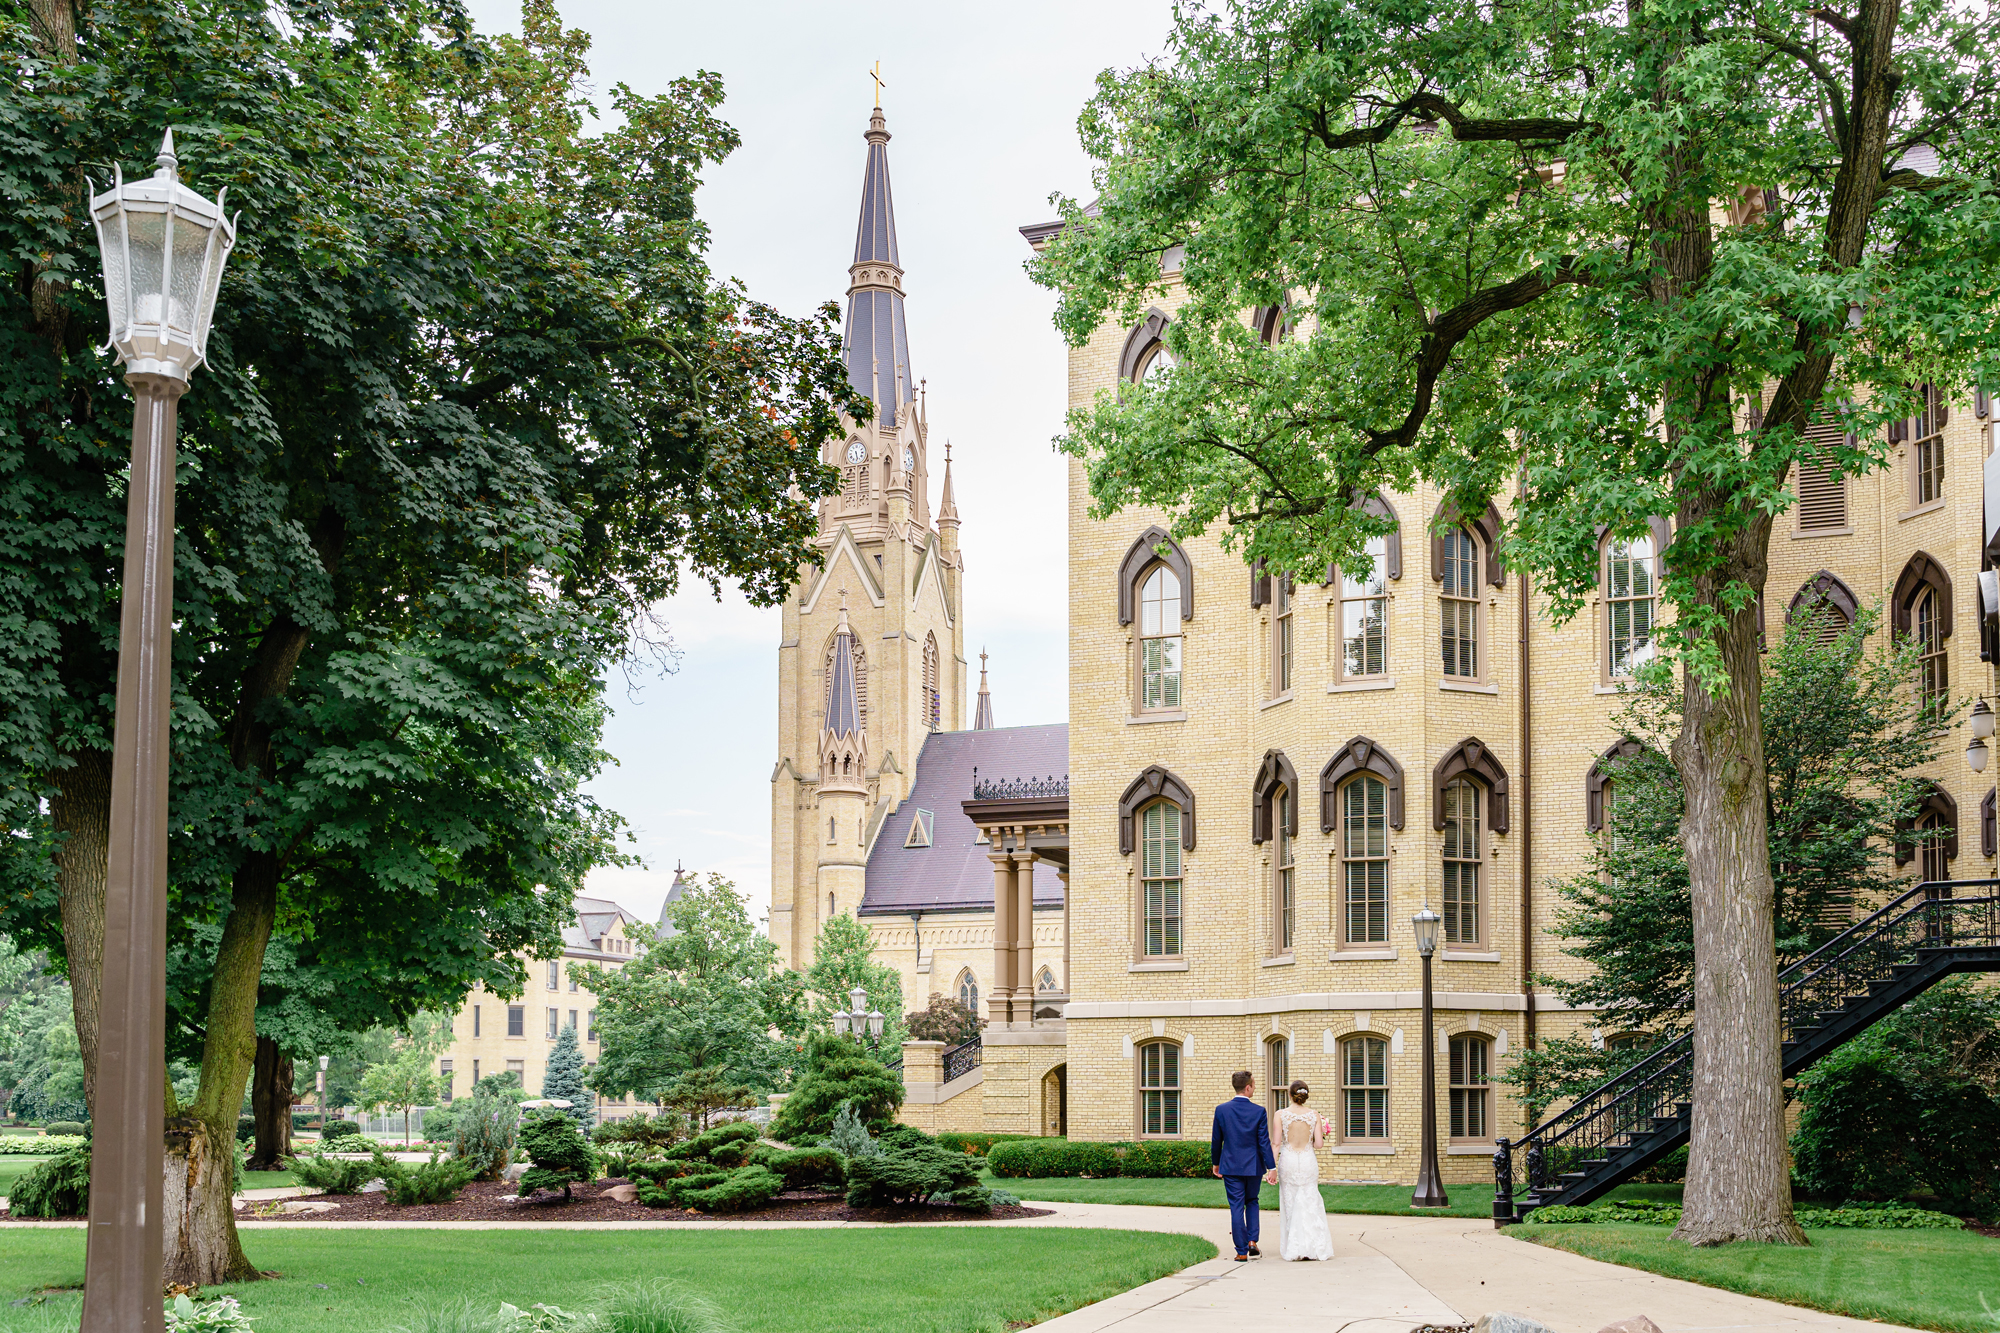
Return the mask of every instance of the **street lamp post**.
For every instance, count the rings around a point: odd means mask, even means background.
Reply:
[[[1432,961],[1437,945],[1441,918],[1426,905],[1411,918],[1418,950],[1422,960],[1422,1123],[1419,1175],[1411,1206],[1417,1208],[1443,1208],[1450,1205],[1443,1185],[1438,1161],[1435,1084],[1435,1027],[1433,1014]]]
[[[857,986],[850,991],[849,997],[851,1009],[846,1011],[837,1010],[831,1015],[835,1033],[842,1035],[851,1035],[859,1042],[881,1037],[886,1017],[881,1011],[864,1009],[868,999],[865,988]]]
[[[217,288],[236,233],[223,211],[223,196],[207,201],[180,184],[170,128],[151,178],[127,183],[117,170],[110,190],[89,199],[102,256],[111,341],[135,397],[117,681],[102,968],[100,1038],[82,1333],[152,1333],[163,1328],[164,967],[166,947],[168,777],[177,403],[193,370],[202,364]]]
[[[322,1136],[324,1136],[327,1119],[326,1090],[326,1075],[330,1062],[330,1056],[320,1055],[317,1060],[316,1089]]]

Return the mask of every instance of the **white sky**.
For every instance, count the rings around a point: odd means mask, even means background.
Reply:
[[[748,0],[725,4],[574,0],[561,6],[564,21],[593,35],[593,82],[600,96],[621,82],[646,95],[699,68],[721,73],[729,96],[721,114],[742,133],[743,147],[707,174],[698,205],[713,234],[713,270],[744,279],[753,296],[796,315],[844,294],[858,207],[874,62],[880,60],[914,374],[929,381],[934,475],[942,476],[942,440],[951,438],[965,552],[968,656],[988,648],[996,719],[1003,726],[1067,718],[1064,468],[1050,446],[1065,405],[1065,351],[1049,320],[1053,300],[1021,271],[1029,252],[1016,227],[1053,218],[1049,193],[1088,194],[1088,165],[1078,146],[1074,122],[1102,68],[1130,66],[1160,51],[1171,20],[1171,0],[1017,0],[1005,5]],[[752,609],[738,596],[718,605],[699,589],[662,608],[683,653],[677,673],[613,681],[606,746],[620,762],[593,786],[599,798],[630,820],[647,870],[599,870],[590,888],[648,919],[656,916],[675,863],[724,873],[749,893],[760,916],[769,901],[770,776],[776,756],[776,612]],[[483,30],[517,30],[519,0],[470,0]]]

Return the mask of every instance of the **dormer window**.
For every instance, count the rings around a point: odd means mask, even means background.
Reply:
[[[918,808],[914,812],[908,835],[904,844],[906,848],[929,848],[932,844],[934,815],[932,811]]]

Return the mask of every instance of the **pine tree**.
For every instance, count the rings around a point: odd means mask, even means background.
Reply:
[[[591,1118],[592,1096],[583,1082],[584,1062],[574,1025],[563,1025],[547,1063],[541,1094],[545,1098],[568,1100],[571,1104],[566,1113],[581,1126],[588,1126]]]

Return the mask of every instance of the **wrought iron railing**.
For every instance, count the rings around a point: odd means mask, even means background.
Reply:
[[[968,1040],[955,1046],[949,1047],[943,1052],[943,1080],[948,1083],[980,1067],[983,1062],[983,1044],[980,1036],[976,1034]]]
[[[1069,775],[1004,779],[981,778],[976,767],[973,772],[972,800],[1002,800],[1068,798],[1069,793]]]
[[[1779,979],[1782,1041],[1802,1044],[1852,1001],[1869,997],[1881,984],[1895,980],[1895,968],[1914,962],[1920,950],[2000,947],[2000,880],[1922,882],[1783,971]],[[1512,1150],[1525,1152],[1525,1189],[1536,1194],[1550,1191],[1556,1178],[1634,1144],[1643,1135],[1676,1123],[1692,1096],[1692,1034],[1687,1034],[1655,1051],[1529,1131],[1516,1145],[1502,1140],[1496,1156],[1496,1217],[1513,1191]],[[1824,1052],[1800,1045],[1786,1067],[1808,1063]],[[1957,897],[1965,889],[1986,889],[1982,897]]]

